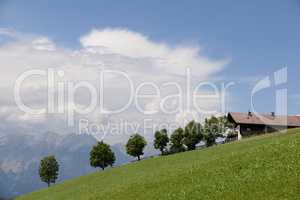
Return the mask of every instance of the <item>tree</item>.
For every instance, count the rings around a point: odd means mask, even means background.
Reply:
[[[225,116],[221,117],[216,117],[212,116],[211,118],[207,119],[205,119],[204,130],[205,135],[204,137],[206,141],[206,146],[208,146],[208,147],[213,145],[217,142],[215,142],[218,137],[224,137],[225,133],[227,128],[231,128],[232,126],[232,125]]]
[[[157,131],[155,133],[154,148],[160,150],[162,155],[164,154],[169,141],[169,136],[168,138],[167,130],[165,129],[161,129],[163,130]]]
[[[142,136],[138,134],[133,134],[129,139],[126,145],[126,149],[127,153],[128,154],[134,157],[137,157],[139,161],[140,160],[140,156],[144,154],[143,152],[145,147],[148,144]]]
[[[220,117],[218,118],[214,116],[210,117],[212,118],[206,119],[205,118],[204,129],[204,138],[206,142],[206,146],[208,147],[213,145],[217,143],[216,142],[217,137],[223,137],[223,135],[225,131],[226,120],[224,117]]]
[[[216,140],[219,129],[219,119],[213,116],[210,118],[205,119],[204,128],[204,138],[206,142],[206,145],[207,147],[212,146],[215,144],[215,140]]]
[[[212,146],[216,144],[216,138],[217,138],[215,134],[211,132],[207,132],[205,135],[205,137],[204,137],[206,141],[206,146],[208,147]]]
[[[51,183],[55,183],[57,178],[58,178],[59,166],[59,165],[55,157],[56,156],[48,156],[46,157],[45,157],[41,160],[39,170],[39,174],[42,181],[48,184],[48,188],[51,184]]]
[[[116,159],[115,158],[114,152],[111,150],[110,146],[102,141],[100,142],[99,142],[94,146],[93,147],[90,153],[90,165],[93,167],[99,167],[103,170],[108,166],[113,166],[114,163]]]
[[[216,117],[212,116],[211,118],[205,120],[205,129],[210,129],[213,133],[217,133],[219,137],[224,137],[225,134],[226,136],[226,132],[233,129],[234,127],[234,125],[233,124],[229,122],[228,118],[226,116]]]
[[[179,128],[175,130],[171,136],[170,141],[171,141],[171,145],[170,149],[171,153],[176,153],[185,151],[185,149],[183,145],[184,134],[184,130],[181,128]]]
[[[192,121],[188,123],[184,130],[184,137],[183,142],[185,146],[186,146],[188,150],[194,150],[196,149],[196,145],[203,139],[202,128],[201,124],[199,123],[194,122],[196,121]]]

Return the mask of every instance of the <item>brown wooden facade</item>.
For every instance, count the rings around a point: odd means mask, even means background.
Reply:
[[[238,139],[240,139],[245,136],[257,135],[260,134],[269,133],[281,130],[292,128],[300,127],[300,116],[276,116],[274,112],[268,115],[266,114],[255,114],[250,112],[246,113],[241,113],[231,112],[229,113],[228,114],[228,120],[232,123],[233,123],[235,128],[238,133]]]

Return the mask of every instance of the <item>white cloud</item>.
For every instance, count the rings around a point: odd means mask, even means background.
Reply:
[[[82,45],[87,48],[100,49],[103,53],[103,49],[105,49],[107,53],[112,53],[139,59],[151,59],[157,68],[151,70],[159,70],[160,72],[180,75],[184,75],[186,67],[190,67],[196,76],[201,77],[206,77],[222,69],[228,61],[227,59],[218,61],[209,60],[207,57],[201,56],[200,47],[198,46],[172,46],[162,43],[152,41],[147,37],[139,33],[124,29],[105,29],[103,30],[94,30],[80,39]],[[140,66],[144,68],[148,66]]]
[[[51,68],[64,71],[63,81],[76,81],[87,80],[93,84],[97,85],[99,77],[99,70],[103,69],[116,70],[120,70],[127,73],[135,85],[144,81],[151,81],[157,84],[169,81],[179,82],[184,88],[185,84],[184,76],[186,67],[190,67],[193,76],[197,81],[206,80],[219,71],[228,63],[229,59],[214,60],[202,55],[198,45],[190,46],[179,46],[153,41],[145,35],[125,29],[111,29],[93,30],[79,39],[83,47],[76,49],[67,49],[61,47],[50,39],[44,36],[30,36],[18,33],[15,31],[4,29],[0,29],[0,35],[12,37],[12,41],[0,45],[0,66],[2,66],[1,74],[0,87],[1,92],[0,103],[1,107],[15,106],[13,95],[14,82],[21,73],[30,69],[44,69]],[[21,112],[15,107],[6,111],[2,110],[0,113],[0,118],[10,121],[9,126],[20,127],[15,124],[21,124],[22,128],[31,130],[43,128],[47,131],[62,131],[70,132],[74,130],[66,129],[66,117],[57,115],[53,116],[42,116],[38,117],[20,113]],[[106,81],[105,99],[106,105],[103,106],[108,109],[115,108],[127,102],[129,91],[128,82],[119,76],[109,76]],[[33,79],[25,84],[23,90],[23,97],[27,104],[32,105],[39,106],[47,104],[47,88],[44,80],[37,79]],[[111,116],[110,119],[124,118],[129,120],[138,121],[146,117],[131,107],[124,112],[118,115]],[[175,121],[180,120],[185,116],[183,109],[182,113],[177,113],[177,115],[164,115],[160,112],[152,116],[146,116],[154,119]],[[149,100],[146,104],[146,110],[157,110],[159,103],[159,99]],[[79,104],[87,105],[89,100],[85,92],[79,92],[78,97]],[[92,113],[85,118],[89,118],[101,119],[98,113]],[[170,93],[171,89],[166,88],[166,93]],[[10,127],[5,126],[5,130]]]
[[[38,38],[34,40],[32,41],[34,42],[32,42],[35,49],[38,50],[54,51],[55,49],[55,45],[52,41],[45,37],[40,37],[42,38]]]
[[[14,30],[6,28],[0,28],[0,35],[4,35],[10,37],[16,38],[19,34]]]

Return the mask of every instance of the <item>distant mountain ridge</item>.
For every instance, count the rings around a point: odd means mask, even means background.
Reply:
[[[89,160],[89,153],[93,145],[97,144],[97,140],[93,137],[88,135],[77,135],[75,134],[61,135],[54,133],[47,132],[47,133],[37,135],[17,134],[0,134],[0,197],[9,198],[30,192],[47,186],[41,182],[38,173],[38,169],[39,163],[42,157],[52,154],[55,155],[60,165],[60,174],[58,182],[86,174],[94,171],[95,169],[90,167]],[[126,162],[128,162],[133,159],[125,154],[122,143],[111,146],[117,157],[116,166]]]

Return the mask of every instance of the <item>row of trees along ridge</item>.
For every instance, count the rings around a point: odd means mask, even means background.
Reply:
[[[199,123],[194,121],[189,122],[184,128],[178,128],[171,134],[170,139],[166,129],[156,131],[154,135],[154,148],[159,150],[162,155],[177,153],[185,151],[195,150],[197,145],[204,140],[207,147],[214,145],[217,137],[224,137],[224,133],[228,130],[232,130],[232,124],[229,123],[226,117],[210,117],[212,118],[206,119],[203,126]],[[93,146],[90,152],[90,165],[95,168],[99,167],[103,170],[107,167],[113,167],[116,160],[115,155],[110,146],[102,141]],[[58,177],[59,168],[59,164],[54,156],[47,156],[41,160],[40,164],[39,173],[41,180],[49,186],[55,183]],[[147,143],[144,137],[136,133],[130,137],[126,145],[126,151],[130,156],[137,157],[138,162],[144,153],[144,148],[146,147]],[[235,135],[234,131],[230,131],[228,135]]]

